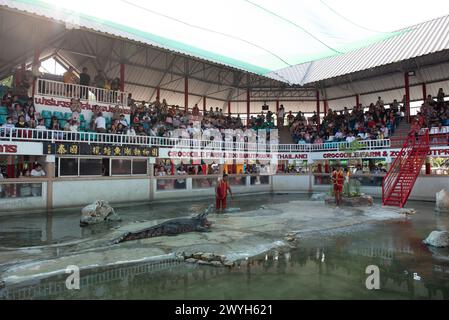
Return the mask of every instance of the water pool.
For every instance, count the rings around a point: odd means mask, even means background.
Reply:
[[[432,203],[410,201],[407,206],[417,210],[417,213],[400,219],[382,221],[332,230],[314,232],[300,240],[299,246],[295,249],[281,251],[273,249],[245,260],[239,260],[233,268],[219,268],[174,261],[147,262],[95,268],[81,272],[81,290],[66,290],[65,285],[66,275],[49,276],[42,279],[17,283],[0,289],[0,296],[4,299],[206,299],[449,299],[449,249],[430,249],[420,242],[433,230],[449,228],[449,215],[436,215]],[[58,210],[48,213],[36,213],[24,215],[4,216],[0,218],[0,238],[3,248],[0,255],[6,257],[11,247],[45,246],[79,240],[94,235],[100,237],[115,225],[106,225],[87,231],[78,227],[79,210]],[[175,217],[190,212],[200,212],[208,205],[204,201],[193,202],[150,204],[120,207],[119,211],[125,222],[130,221]],[[233,205],[245,210],[257,210],[261,205],[279,204],[308,199],[309,195],[253,195],[249,197],[238,197]],[[380,270],[380,290],[367,290],[365,286],[366,275],[365,270],[368,265],[377,265]],[[3,270],[10,267],[11,261],[3,258]]]

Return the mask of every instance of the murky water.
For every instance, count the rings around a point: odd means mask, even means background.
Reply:
[[[449,299],[449,249],[430,249],[420,242],[433,230],[443,230],[449,228],[449,215],[436,215],[432,203],[409,202],[408,206],[416,209],[418,213],[398,221],[387,221],[366,226],[350,228],[343,232],[327,232],[302,240],[298,249],[290,252],[272,252],[243,262],[238,266],[231,269],[194,265],[171,261],[130,265],[81,273],[81,290],[67,290],[65,286],[66,275],[0,289],[0,297],[8,299],[232,299]],[[0,246],[13,247],[50,244],[78,239],[89,236],[92,232],[105,233],[111,226],[101,226],[88,233],[78,227],[79,210],[64,210],[47,213],[40,213],[0,218]],[[125,221],[147,220],[177,216],[200,211],[206,206],[205,201],[164,204],[138,205],[131,207],[122,207],[117,210]],[[261,204],[278,203],[300,198],[307,199],[307,195],[258,195],[236,198],[234,206],[246,209],[257,209]],[[367,276],[365,270],[370,264],[380,268],[380,290],[367,290],[365,284]]]

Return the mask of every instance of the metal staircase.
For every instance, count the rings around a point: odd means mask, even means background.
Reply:
[[[397,206],[403,208],[411,192],[415,182],[416,181],[430,149],[429,144],[429,133],[428,129],[422,129],[418,132],[411,132],[406,138],[402,148],[398,155],[392,164],[386,176],[384,177],[382,185],[382,201],[383,205]]]

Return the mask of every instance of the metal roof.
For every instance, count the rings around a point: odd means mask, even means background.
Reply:
[[[414,58],[419,57],[449,49],[449,15],[448,15],[409,27],[398,31],[397,35],[390,38],[344,54],[301,64],[279,70],[274,73],[266,74],[278,80],[286,79],[293,83],[301,85],[309,85],[320,81],[354,73]]]

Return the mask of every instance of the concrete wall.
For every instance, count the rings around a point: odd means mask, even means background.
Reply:
[[[19,211],[33,209],[46,209],[47,189],[47,183],[42,181],[42,196],[34,197],[12,198],[0,198],[0,211]],[[5,184],[3,187],[6,188]]]
[[[272,177],[273,184],[272,188],[274,192],[298,191],[305,192],[309,191],[309,183],[310,177],[307,175],[278,175]]]
[[[215,194],[215,188],[200,188],[192,189],[192,178],[187,178],[186,189],[163,190],[157,191],[156,188],[156,180],[152,180],[153,196],[153,200],[176,199],[185,199],[187,198],[191,200],[197,198],[202,198],[213,197]],[[231,185],[231,189],[234,194],[257,193],[270,192],[272,187],[271,184],[250,185],[250,178],[249,175],[246,179],[246,186],[235,186]]]
[[[106,200],[112,203],[128,203],[132,201],[171,200],[210,198],[214,196],[214,188],[192,189],[192,178],[187,178],[187,189],[156,191],[156,179],[142,178],[125,178],[119,178],[88,180],[54,180],[53,185],[53,208],[61,207],[82,206],[99,199]],[[264,185],[249,185],[250,177],[246,177],[246,185],[232,186],[233,194],[281,192],[308,192],[310,176],[306,175],[279,175],[270,177],[270,184]],[[445,187],[449,191],[449,176],[419,176],[409,200],[435,201],[435,194]],[[42,197],[10,198],[0,198],[0,211],[20,211],[32,209],[45,209],[47,202],[47,183],[43,181]],[[361,191],[376,197],[381,197],[381,187],[362,187]],[[329,192],[330,185],[314,185],[312,178],[312,192]]]
[[[55,180],[53,184],[53,208],[85,205],[100,199],[115,203],[135,201],[144,201],[150,199],[150,179],[125,179],[93,180],[81,180],[61,181]]]
[[[420,176],[416,182],[409,198],[413,200],[436,201],[436,193],[440,191],[441,189],[445,189],[449,191],[449,176]]]
[[[436,193],[443,189],[449,190],[449,177],[442,175],[422,175],[418,177],[418,178],[409,197],[409,200],[435,201],[435,197]],[[382,187],[365,187],[361,186],[361,192],[368,194],[374,197],[381,198],[382,194]],[[328,185],[313,185],[313,192],[329,192],[330,186]]]

